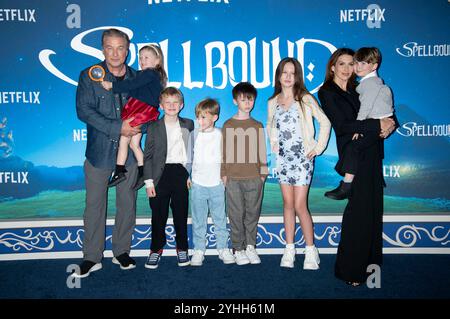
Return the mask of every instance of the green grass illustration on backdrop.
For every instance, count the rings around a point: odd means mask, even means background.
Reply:
[[[30,198],[7,201],[0,203],[0,220],[11,219],[43,219],[74,218],[78,219],[82,218],[85,202],[85,190],[71,192],[51,191],[42,192],[36,196]],[[391,196],[385,196],[384,200],[385,214],[399,214],[422,213],[445,214],[450,211],[450,201],[441,199],[431,199],[407,198]],[[322,188],[314,188],[310,190],[309,199],[309,207],[312,215],[338,215],[343,213],[347,200],[336,201],[325,198],[322,194],[329,189]],[[280,189],[278,184],[270,183],[266,183],[262,212],[262,216],[282,216],[282,202]],[[146,197],[145,190],[141,189],[138,194],[137,207],[137,216],[147,218],[151,217],[148,201]],[[114,216],[115,212],[115,189],[109,190],[108,209],[108,217]]]

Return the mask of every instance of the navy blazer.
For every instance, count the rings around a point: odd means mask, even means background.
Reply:
[[[153,122],[148,125],[144,153],[144,180],[152,179],[155,187],[158,183],[162,175],[165,165],[167,157],[167,136],[164,118],[163,117],[157,121]],[[189,156],[189,142],[190,132],[194,130],[194,122],[189,119],[179,117],[179,121],[182,132],[183,141],[185,146],[186,154],[188,158],[188,162],[186,165],[187,173],[190,174],[191,160],[191,156]]]

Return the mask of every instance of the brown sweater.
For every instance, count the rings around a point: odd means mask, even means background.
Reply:
[[[252,118],[245,120],[239,120],[231,118],[224,123],[222,130],[222,137],[223,145],[221,173],[221,177],[237,179],[249,179],[259,177],[266,177],[268,174],[266,147],[266,142],[263,125]]]

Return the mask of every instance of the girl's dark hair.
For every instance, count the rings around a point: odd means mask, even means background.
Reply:
[[[306,89],[303,78],[303,70],[301,65],[297,59],[290,57],[286,57],[280,61],[278,65],[275,73],[274,86],[274,91],[273,95],[269,99],[269,100],[277,96],[282,90],[280,79],[284,68],[287,63],[293,63],[295,70],[294,78],[295,80],[293,88],[293,95],[295,100],[299,102],[302,112],[304,112],[303,104],[301,99],[306,95],[311,93]]]
[[[278,95],[282,91],[281,85],[280,78],[282,74],[284,67],[287,63],[293,63],[295,70],[295,82],[293,88],[293,92],[295,100],[300,102],[305,94],[309,94],[309,91],[306,89],[303,78],[303,72],[301,64],[299,63],[297,59],[290,57],[286,57],[280,61],[278,65],[275,73],[274,86],[274,94],[268,99],[271,99]]]

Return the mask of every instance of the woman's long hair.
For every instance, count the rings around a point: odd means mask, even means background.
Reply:
[[[269,99],[269,100],[281,93],[282,89],[280,80],[284,67],[287,63],[291,63],[294,65],[295,71],[294,77],[295,81],[293,88],[293,93],[295,101],[301,102],[304,95],[309,94],[309,92],[306,88],[303,79],[303,72],[301,64],[299,63],[297,59],[290,57],[286,57],[280,61],[277,67],[275,74],[274,93]]]
[[[343,55],[348,55],[353,57],[355,53],[352,49],[348,48],[339,48],[333,53],[329,59],[326,67],[326,71],[325,78],[323,86],[325,87],[330,85],[333,81],[334,77],[334,73],[332,70],[332,66],[335,66],[339,58]],[[356,86],[356,75],[354,72],[351,77],[349,79],[347,83],[347,88],[352,88],[353,90]]]

